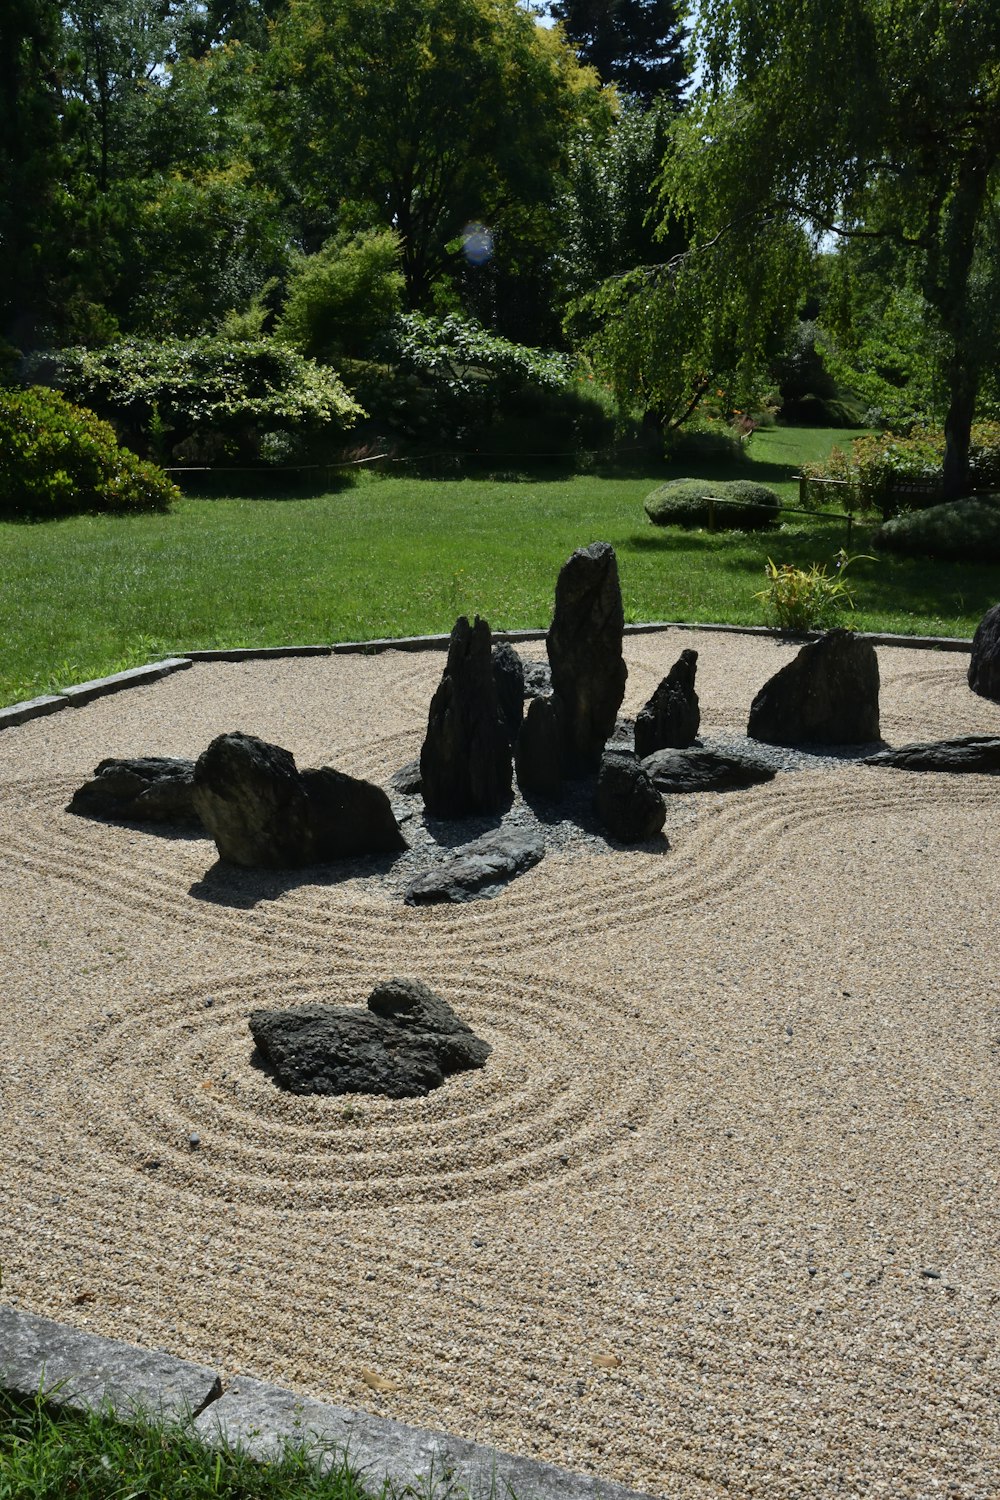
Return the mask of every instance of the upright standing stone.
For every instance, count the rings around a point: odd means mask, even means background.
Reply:
[[[769,743],[787,746],[810,744],[870,744],[880,740],[879,709],[879,669],[874,647],[840,627],[803,646],[796,657],[766,682],[751,704],[747,733],[750,737]]]
[[[526,797],[539,796],[555,802],[560,799],[563,776],[563,734],[559,705],[551,694],[545,697],[530,698],[514,753],[518,786]]]
[[[547,636],[547,648],[551,669],[553,690],[565,711],[566,743],[570,768],[577,773],[597,769],[604,745],[613,732],[625,689],[627,670],[622,654],[624,614],[615,553],[609,543],[598,542],[573,553],[558,576],[553,620]]]
[[[459,617],[452,631],[446,667],[430,704],[427,730],[420,757],[421,789],[428,812],[441,817],[457,817],[500,810],[510,804],[512,783],[512,758],[509,734],[500,709],[492,663],[490,627],[477,616],[471,627],[466,617]]]
[[[980,622],[974,636],[968,673],[969,687],[978,694],[991,700],[1000,701],[1000,603],[987,611]]]
[[[637,716],[635,726],[635,751],[640,760],[661,749],[687,749],[695,742],[700,725],[700,708],[695,686],[698,652],[685,649]]]
[[[492,665],[500,709],[512,743],[516,740],[522,724],[525,693],[525,680],[522,662],[516,650],[507,642],[499,642],[492,647]]]

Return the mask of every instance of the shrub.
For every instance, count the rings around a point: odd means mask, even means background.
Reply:
[[[207,336],[189,340],[123,340],[99,350],[66,349],[57,358],[52,378],[72,397],[86,402],[113,423],[126,442],[160,460],[199,464],[266,461],[277,451],[287,463],[338,442],[362,413],[335,373],[267,337],[245,340]]]
[[[95,511],[126,513],[167,509],[179,493],[160,470],[119,445],[112,427],[89,411],[69,403],[57,392],[39,387],[0,390],[0,515],[45,517]]]
[[[763,485],[741,480],[722,482],[680,478],[662,485],[645,498],[644,507],[653,524],[692,527],[708,527],[714,508],[714,525],[719,529],[752,530],[764,529],[776,523],[780,509],[779,497],[774,491]],[[721,502],[710,509],[709,496]]]
[[[405,281],[400,270],[401,241],[393,230],[382,230],[329,240],[317,254],[299,258],[289,282],[286,301],[275,326],[276,337],[308,356],[327,360],[339,356],[362,357],[368,354],[375,339],[385,332],[401,309]]]
[[[885,522],[873,536],[873,544],[881,549],[907,555],[916,555],[945,560],[1000,561],[1000,498],[984,496],[936,505],[926,509],[897,516]]]
[[[811,564],[807,569],[788,564],[777,565],[769,557],[765,569],[768,579],[768,587],[753,596],[765,603],[768,621],[780,629],[800,634],[815,628],[825,629],[836,623],[839,612],[844,608],[854,609],[854,600],[844,579],[846,570],[855,559],[849,557],[843,548],[834,557],[834,574],[829,576],[826,565]]]

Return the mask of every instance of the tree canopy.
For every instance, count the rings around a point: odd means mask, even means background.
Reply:
[[[688,112],[676,123],[663,175],[664,204],[692,227],[690,262],[714,260],[730,267],[718,286],[751,284],[770,261],[773,274],[795,270],[787,254],[789,232],[796,229],[814,240],[881,242],[892,255],[894,278],[908,278],[937,334],[938,357],[947,394],[945,480],[947,494],[959,494],[966,486],[970,426],[982,374],[995,345],[1000,305],[1000,8],[990,0],[702,0],[698,38],[706,80]]]
[[[675,108],[679,105],[687,73],[684,44],[687,33],[681,21],[677,0],[553,0],[548,11],[560,22],[582,61],[594,68],[602,80],[646,101],[666,96]]]

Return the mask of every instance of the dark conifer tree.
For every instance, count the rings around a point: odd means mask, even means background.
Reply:
[[[612,83],[647,102],[665,94],[679,107],[686,74],[684,44],[687,33],[680,19],[678,0],[553,0],[548,8],[553,18],[562,23],[567,36],[581,60],[595,68],[604,83]]]

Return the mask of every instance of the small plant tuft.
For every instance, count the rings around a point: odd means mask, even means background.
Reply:
[[[859,560],[875,560],[870,558],[850,557],[842,547],[835,556],[833,574],[828,573],[826,564],[813,564],[804,569],[791,564],[777,564],[769,557],[765,569],[768,579],[768,587],[753,596],[765,603],[769,623],[791,633],[798,634],[815,629],[825,629],[835,624],[842,609],[854,609],[854,599],[844,577],[847,567]]]

